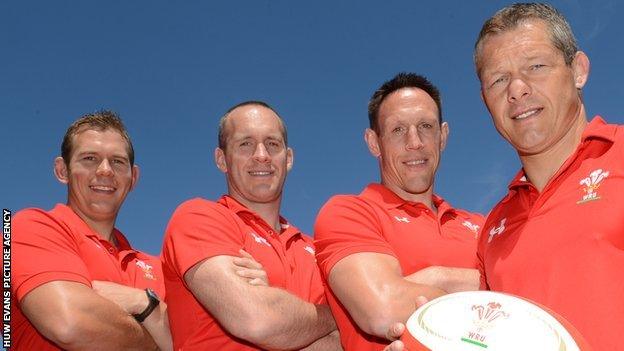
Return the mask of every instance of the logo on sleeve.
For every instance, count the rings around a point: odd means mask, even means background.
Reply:
[[[308,252],[312,255],[314,256],[315,255],[315,251],[314,248],[311,247],[311,246],[307,246],[303,249]]]
[[[257,243],[260,243],[265,245],[271,247],[270,243],[264,238],[260,236],[253,232],[250,232],[250,234],[254,239]]]
[[[462,224],[475,234],[475,238],[477,237],[480,226],[476,224],[474,224],[467,220],[465,220]]]
[[[502,234],[505,229],[505,226],[506,218],[503,218],[501,221],[499,226],[497,227],[492,228],[489,233],[488,243],[490,243],[495,235],[499,235]]]
[[[598,194],[597,191],[600,186],[602,181],[609,175],[609,171],[603,171],[602,169],[598,169],[591,172],[589,176],[580,180],[579,184],[583,187],[584,194],[581,200],[577,201],[577,204],[581,204],[589,201],[598,200],[601,198]]]
[[[136,264],[143,271],[145,279],[156,280],[153,273],[153,267],[143,261],[137,259]]]
[[[398,222],[409,223],[410,223],[409,219],[407,217],[403,217],[395,216],[394,217]]]

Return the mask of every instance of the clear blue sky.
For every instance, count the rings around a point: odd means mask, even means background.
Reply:
[[[436,181],[437,192],[458,207],[486,213],[505,192],[508,181],[520,166],[516,155],[495,131],[481,99],[471,59],[473,43],[483,21],[508,2],[494,1],[225,1],[221,2],[107,1],[7,1],[0,4],[0,102],[2,166],[0,189],[1,206],[15,210],[34,206],[49,209],[66,198],[66,190],[52,175],[53,158],[59,154],[61,138],[69,124],[84,113],[104,108],[118,111],[126,123],[135,146],[141,177],[137,189],[129,195],[118,219],[118,226],[136,247],[154,254],[160,253],[163,231],[174,208],[190,197],[218,198],[225,190],[224,176],[214,166],[213,155],[218,117],[230,106],[247,99],[267,100],[285,118],[296,161],[287,183],[282,213],[305,232],[311,233],[317,211],[330,196],[339,193],[358,193],[368,183],[379,179],[376,160],[369,155],[362,138],[367,124],[366,102],[376,87],[399,71],[414,71],[428,76],[442,90],[444,117],[450,124],[451,134]],[[588,115],[601,114],[609,121],[624,124],[623,5],[615,1],[558,1],[553,3],[570,21],[582,49],[588,53],[593,67],[584,94]]]

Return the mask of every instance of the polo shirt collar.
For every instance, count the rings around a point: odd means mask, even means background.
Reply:
[[[582,134],[581,138],[581,142],[579,146],[592,140],[601,139],[611,143],[615,142],[615,135],[617,130],[617,126],[612,124],[608,124],[601,118],[603,117],[597,115],[589,122]],[[520,187],[526,186],[531,184],[527,179],[523,167],[514,177],[508,186],[510,190]],[[578,147],[570,157],[576,157],[580,148]]]
[[[65,204],[60,204],[60,203],[55,206],[54,210],[59,212],[62,216],[64,222],[70,226],[75,228],[88,237],[94,238],[100,241],[106,241],[96,232],[70,207]],[[118,245],[117,246],[118,251],[135,251],[130,245],[128,241],[122,233],[118,229],[114,228],[112,233],[115,238]]]
[[[364,189],[360,195],[377,203],[387,209],[392,209],[400,207],[404,205],[411,205],[426,206],[419,202],[414,202],[403,199],[385,186],[378,183],[371,183]],[[455,212],[455,210],[441,197],[433,193],[433,204],[436,206],[439,218],[448,211]]]
[[[257,220],[262,221],[266,226],[270,227],[261,217],[251,210],[249,209],[232,197],[228,195],[224,195],[216,202],[224,206],[238,215],[244,214],[248,216],[253,216]],[[292,225],[284,218],[280,214],[279,219],[281,230],[280,237],[284,240],[288,240],[292,237],[302,233],[296,227]]]

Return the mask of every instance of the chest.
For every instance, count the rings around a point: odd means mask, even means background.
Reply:
[[[478,234],[480,228],[479,224],[460,218],[453,214],[446,214],[438,218],[427,210],[398,208],[387,211],[381,218],[381,233],[399,259],[404,274],[409,274],[426,267],[434,265],[474,268],[476,264],[476,249]]]
[[[243,241],[244,249],[254,257],[263,267],[267,273],[269,280],[270,286],[278,286],[295,292],[300,285],[314,275],[316,266],[314,246],[299,234],[290,237],[286,237],[275,232],[254,224],[245,224],[243,227]]]

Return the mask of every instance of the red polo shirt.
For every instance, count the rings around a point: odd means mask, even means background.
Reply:
[[[15,350],[59,350],[56,346],[43,337],[26,318],[19,308],[19,303],[32,290],[45,283],[53,281],[72,281],[91,286],[91,281],[96,280],[108,281],[138,288],[152,288],[162,298],[165,294],[160,261],[156,258],[133,249],[121,232],[115,229],[113,233],[118,243],[118,247],[103,239],[86,224],[72,209],[65,205],[59,203],[50,212],[37,209],[25,209],[16,214],[13,220],[12,255],[12,342]]]
[[[399,261],[403,274],[408,275],[430,266],[440,266],[477,268],[476,248],[479,229],[483,221],[483,216],[453,208],[440,197],[434,195],[434,204],[438,210],[437,215],[429,210],[424,204],[405,201],[384,186],[377,184],[371,184],[359,195],[339,195],[332,198],[324,205],[319,214],[315,226],[315,243],[317,247],[317,260],[325,280],[334,265],[343,258],[352,254],[362,252],[374,252],[392,255]],[[351,320],[347,311],[328,288],[327,290],[328,300],[340,331],[342,345],[347,350],[382,350],[388,341],[371,336],[365,333]]]
[[[281,218],[282,232],[277,234],[264,220],[229,196],[223,196],[217,203],[198,198],[190,200],[180,205],[172,216],[166,231],[162,256],[167,296],[168,312],[175,349],[194,350],[258,350],[254,345],[230,335],[195,298],[184,282],[184,275],[187,270],[203,260],[218,255],[240,256],[239,249],[244,249],[262,264],[267,273],[270,286],[283,288],[304,300],[313,303],[324,303],[324,292],[321,278],[315,261],[313,241]]]
[[[580,145],[551,179],[540,194],[521,170],[509,186],[509,193],[492,211],[485,224],[478,251],[482,281],[481,288],[505,292],[524,297],[546,306],[567,319],[585,338],[595,350],[624,350],[621,337],[624,332],[624,127],[607,124],[598,116],[585,128]]]

